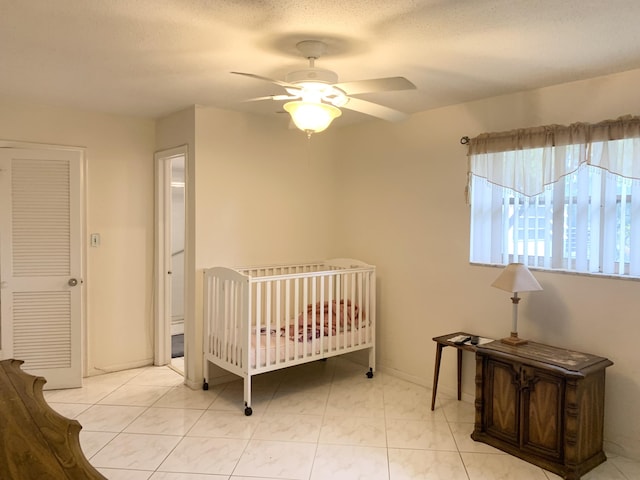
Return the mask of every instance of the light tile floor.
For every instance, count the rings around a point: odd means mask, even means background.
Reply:
[[[470,439],[474,418],[473,405],[439,395],[436,411],[430,412],[431,390],[378,372],[372,379],[367,379],[361,366],[340,357],[253,377],[253,416],[245,417],[242,405],[243,389],[241,381],[211,387],[208,391],[192,390],[182,384],[182,377],[169,367],[149,367],[88,378],[81,389],[46,391],[45,397],[51,406],[66,417],[77,419],[83,426],[80,436],[82,448],[90,462],[109,479],[146,480],[325,480],[329,479],[352,480],[439,480],[555,480],[559,477],[486,445]],[[584,476],[584,480],[628,480],[640,478],[640,463],[609,454],[609,460]]]

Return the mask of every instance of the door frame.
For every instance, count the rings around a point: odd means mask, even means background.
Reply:
[[[166,365],[171,363],[171,281],[168,273],[171,269],[171,254],[170,250],[171,240],[171,160],[179,156],[184,157],[185,171],[185,201],[187,195],[188,181],[188,151],[187,144],[173,148],[159,151],[154,154],[155,176],[155,257],[154,280],[155,286],[154,309],[154,365]],[[187,246],[186,237],[187,233],[185,227],[185,260]],[[185,277],[185,289],[184,296],[186,305],[186,293],[187,283]],[[187,338],[185,334],[185,356],[187,348]]]
[[[15,149],[42,150],[57,150],[72,151],[78,153],[80,157],[78,181],[80,182],[79,195],[79,204],[80,240],[79,244],[80,252],[80,283],[78,286],[80,289],[80,305],[79,312],[80,316],[81,340],[79,347],[81,351],[81,374],[84,379],[87,375],[87,370],[89,363],[88,341],[89,335],[89,328],[87,322],[88,312],[86,281],[88,281],[87,266],[87,211],[88,183],[87,179],[88,165],[86,151],[87,147],[30,142],[7,140],[0,140],[0,148]]]

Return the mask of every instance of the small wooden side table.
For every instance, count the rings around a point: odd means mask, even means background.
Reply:
[[[461,400],[462,361],[462,354],[464,350],[474,352],[477,350],[476,346],[469,343],[458,345],[448,340],[461,335],[472,337],[474,335],[463,332],[456,332],[445,335],[432,338],[436,343],[436,347],[435,367],[432,394],[431,410],[433,411],[435,407],[435,403],[441,358],[443,348],[447,346],[453,347],[457,349],[457,390],[458,400]]]

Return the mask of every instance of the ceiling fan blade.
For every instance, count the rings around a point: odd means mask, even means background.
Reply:
[[[298,96],[290,95],[281,94],[283,95],[268,95],[270,96],[257,97],[244,100],[246,102],[258,101],[269,100],[281,101],[288,100],[294,100],[301,97]]]
[[[394,122],[398,122],[407,119],[408,115],[404,113],[385,106],[360,99],[350,97],[348,102],[342,107],[351,110],[369,115],[389,121]]]
[[[266,77],[254,74],[249,73],[237,72],[231,72],[229,73],[246,76],[252,78],[269,82],[279,85],[286,88],[294,88],[300,90],[299,86],[286,82],[279,80]]]
[[[370,93],[388,91],[392,91],[416,89],[415,85],[404,77],[390,77],[386,78],[382,78],[339,83],[333,86],[342,90],[348,95],[354,95],[366,93]]]

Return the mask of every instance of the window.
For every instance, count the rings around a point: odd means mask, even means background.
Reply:
[[[593,125],[578,124],[567,127],[558,126],[542,127],[499,134],[484,134],[470,141],[470,185],[471,223],[470,260],[476,263],[507,264],[513,262],[521,262],[534,267],[585,273],[640,277],[640,117],[623,117],[617,120]]]

